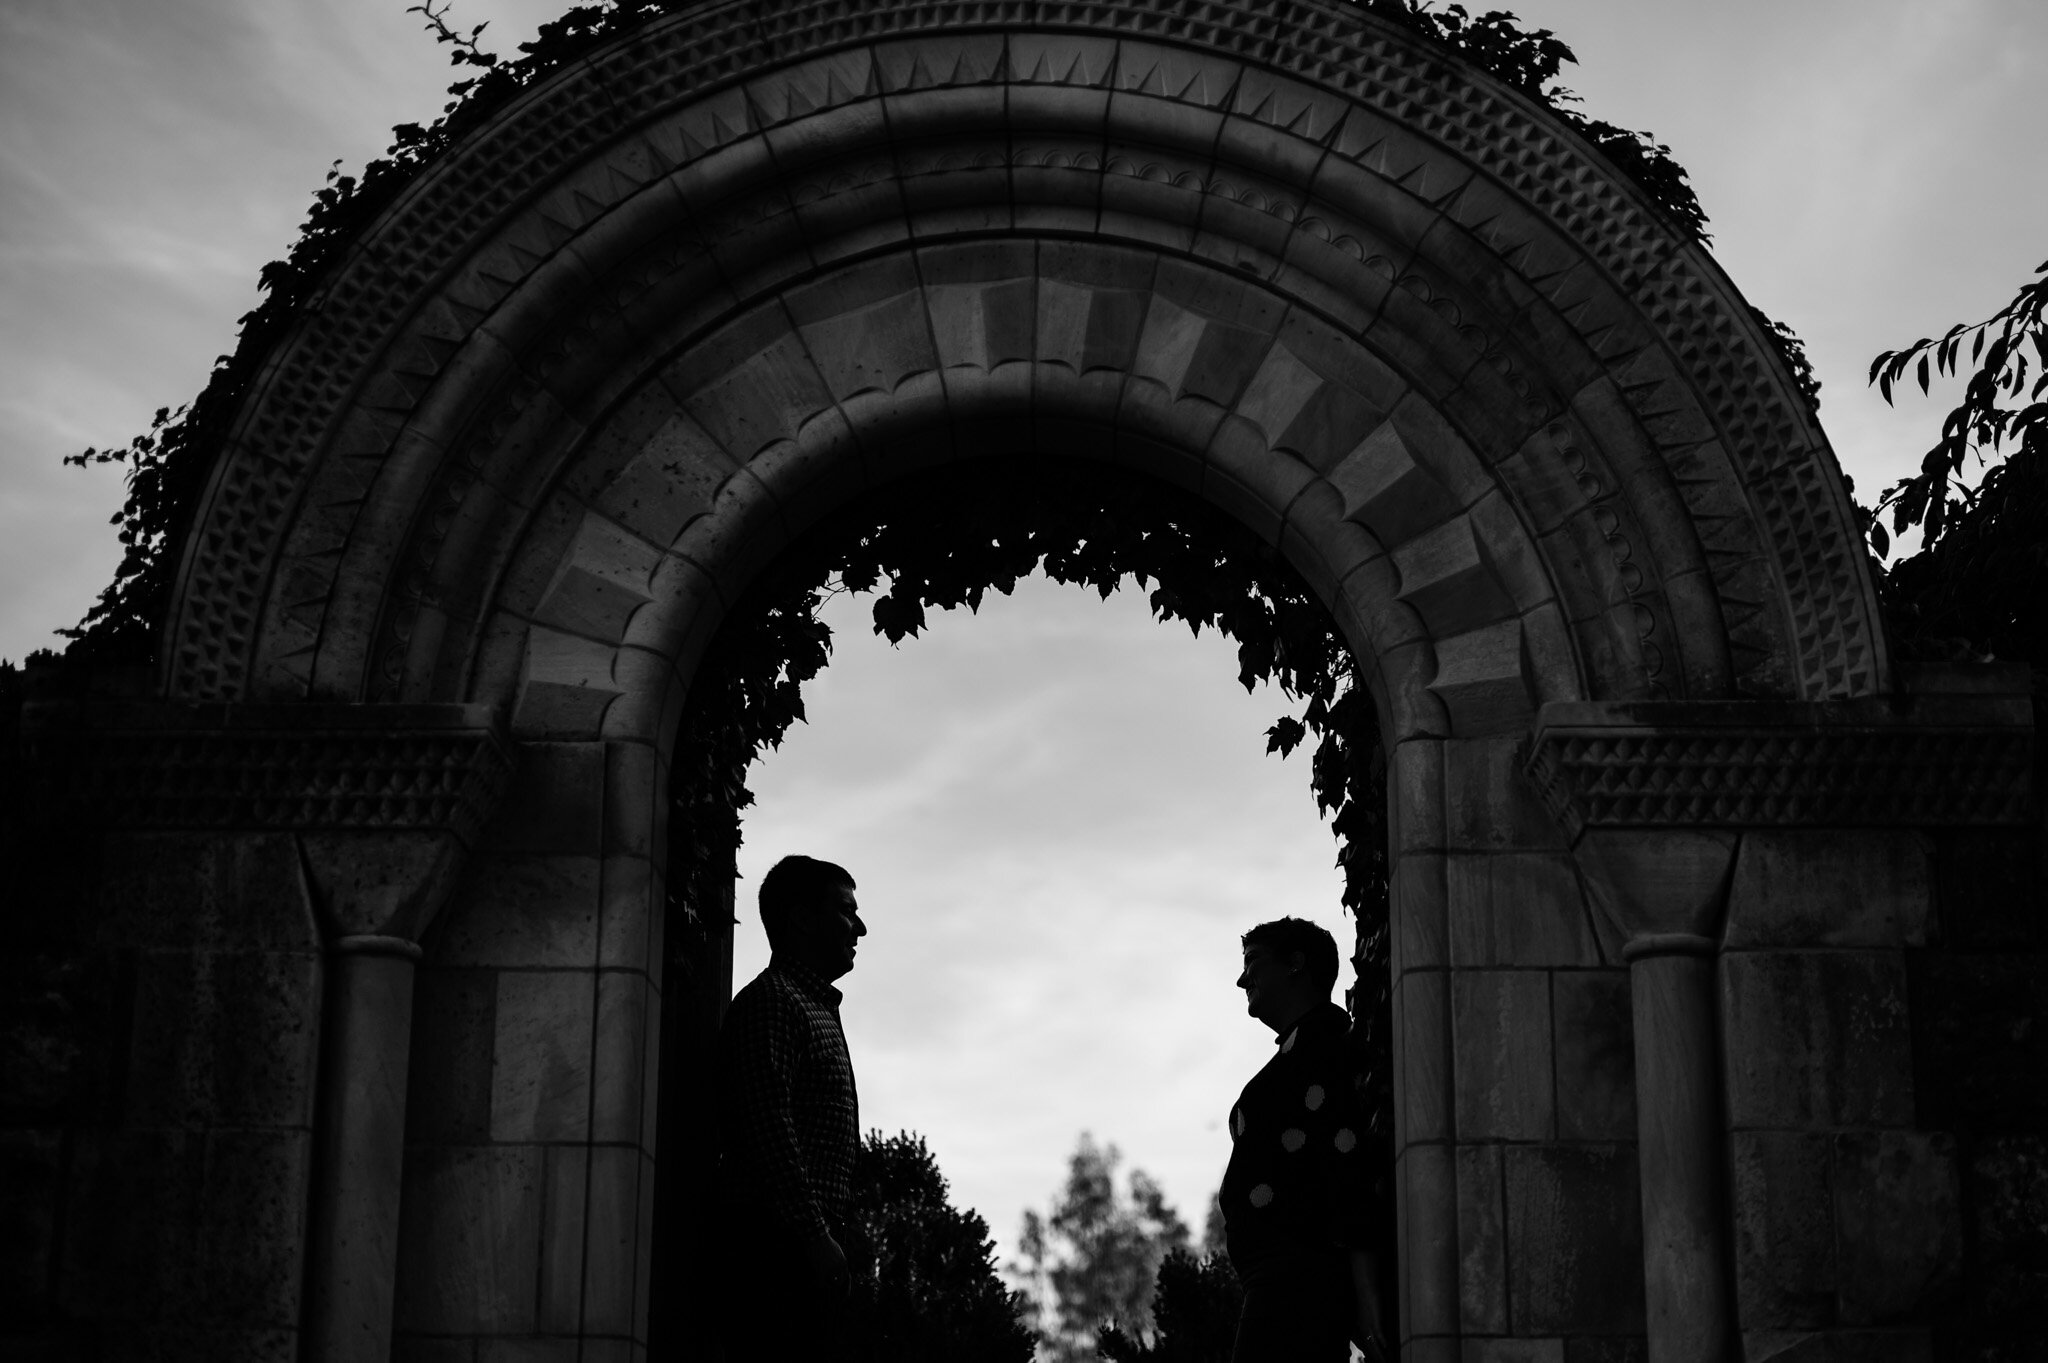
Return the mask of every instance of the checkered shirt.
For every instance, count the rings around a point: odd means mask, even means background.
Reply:
[[[719,1035],[717,1057],[722,1194],[728,1206],[762,1229],[800,1239],[836,1228],[846,1214],[859,1138],[858,1104],[854,1075],[839,1018],[840,991],[801,964],[779,957],[733,998]]]

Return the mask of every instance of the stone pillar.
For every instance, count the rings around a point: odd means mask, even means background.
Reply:
[[[440,911],[464,859],[466,844],[451,831],[429,828],[308,830],[298,836],[318,911],[329,936],[327,994],[307,1262],[305,1358],[311,1363],[384,1363],[391,1355],[415,970],[422,953],[415,940]]]
[[[1720,831],[1604,830],[1583,834],[1576,851],[1591,899],[1623,941],[1622,956],[1629,963],[1635,1051],[1647,1338],[1651,1363],[1720,1363],[1734,1356],[1735,1323],[1730,1278],[1732,1251],[1722,1169],[1723,1128],[1718,1095],[1720,1072],[1714,969],[1737,835]]]
[[[415,943],[400,937],[365,934],[340,937],[331,944],[327,977],[326,1044],[322,1060],[324,1104],[316,1135],[322,1154],[311,1206],[314,1235],[309,1246],[305,1357],[315,1363],[381,1363],[389,1357],[399,1210],[415,964],[422,954]]]
[[[1735,1356],[1721,1152],[1714,990],[1715,940],[1692,933],[1638,935],[1623,947],[1630,974],[1636,1064],[1647,1328],[1651,1363],[1717,1363]]]

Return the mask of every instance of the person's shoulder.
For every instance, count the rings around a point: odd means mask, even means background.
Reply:
[[[1326,1003],[1314,1009],[1302,1019],[1297,1036],[1297,1048],[1305,1057],[1312,1055],[1320,1059],[1349,1054],[1351,1019],[1342,1007],[1334,1003]]]
[[[729,1021],[736,1015],[743,1016],[778,1013],[801,1006],[794,984],[773,967],[768,967],[735,993],[727,1008],[726,1016]]]

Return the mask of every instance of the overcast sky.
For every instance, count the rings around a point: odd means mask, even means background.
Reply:
[[[1260,736],[1280,702],[1239,692],[1227,646],[1149,624],[1135,596],[1108,602],[1040,585],[896,651],[867,638],[858,603],[841,603],[839,657],[811,693],[812,722],[760,768],[744,871],[787,849],[843,859],[858,876],[875,933],[848,990],[848,1022],[869,1123],[925,1131],[959,1192],[1009,1242],[1024,1204],[1043,1203],[1083,1127],[1155,1173],[1196,1226],[1227,1152],[1218,1117],[1268,1046],[1231,991],[1237,931],[1274,912],[1305,913],[1344,931],[1329,840],[1306,793],[1306,762],[1263,758]],[[352,171],[386,145],[391,124],[432,119],[452,73],[403,0],[0,0],[0,634],[0,657],[17,659],[81,617],[116,562],[117,473],[60,468],[61,455],[130,438],[157,407],[190,399],[256,299],[257,269],[285,251],[330,162]],[[1872,354],[1991,312],[2048,256],[2048,186],[2035,141],[2048,105],[2048,4],[2029,0],[1528,0],[1507,6],[1572,43],[1582,63],[1566,76],[1592,115],[1657,133],[1687,168],[1711,219],[1715,254],[1751,300],[1804,336],[1823,384],[1823,424],[1865,498],[1915,464],[1940,423],[1935,403],[1890,412],[1863,384]],[[484,43],[505,52],[563,5],[554,0],[456,0],[460,22],[493,21]],[[742,978],[760,958],[752,935],[741,941]]]

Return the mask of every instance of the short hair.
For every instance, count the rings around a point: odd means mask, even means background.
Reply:
[[[1303,955],[1305,967],[1320,991],[1327,993],[1334,988],[1339,972],[1339,954],[1333,936],[1321,926],[1305,919],[1284,917],[1256,925],[1244,934],[1241,940],[1243,948],[1262,947],[1285,956],[1298,952]]]
[[[759,911],[763,925],[772,943],[794,912],[835,900],[837,890],[855,888],[854,878],[842,867],[833,863],[800,855],[790,855],[779,860],[763,877],[758,894]]]

